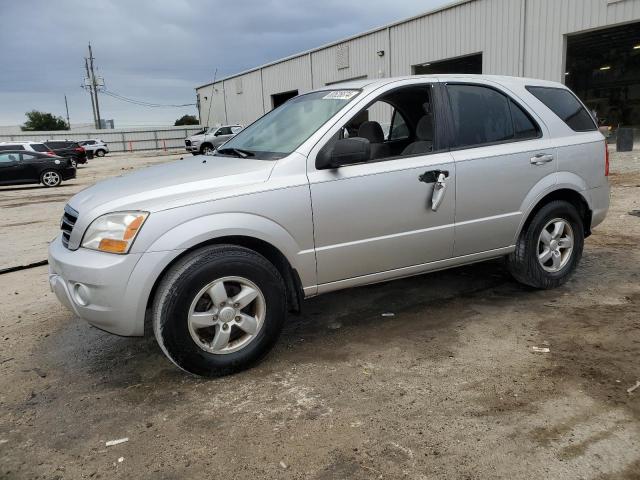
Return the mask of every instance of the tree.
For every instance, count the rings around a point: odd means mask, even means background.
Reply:
[[[57,117],[50,113],[33,110],[26,113],[27,120],[21,128],[24,131],[44,131],[67,130],[70,128],[62,117]]]
[[[194,125],[198,125],[199,123],[198,119],[193,115],[183,115],[183,116],[175,121],[174,126]]]

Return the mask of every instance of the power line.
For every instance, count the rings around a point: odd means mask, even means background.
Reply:
[[[116,99],[126,102],[141,106],[153,108],[178,108],[191,106],[195,106],[197,103],[175,104],[161,104],[155,103],[139,100],[124,96],[112,91],[108,90],[105,88],[102,93]]]

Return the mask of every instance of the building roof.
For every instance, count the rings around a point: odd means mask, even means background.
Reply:
[[[474,2],[475,0],[458,0],[440,7],[397,21],[378,27],[329,43],[270,62],[218,79],[213,82],[209,82],[195,87],[196,90],[218,83],[269,67],[289,60],[313,53],[352,40],[366,36],[370,34],[374,33],[421,18],[454,8],[463,4]]]

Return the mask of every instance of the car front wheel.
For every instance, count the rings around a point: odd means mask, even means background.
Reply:
[[[46,187],[56,187],[60,185],[62,181],[61,175],[57,171],[53,170],[48,170],[43,172],[41,176],[41,183]]]
[[[200,376],[220,376],[240,371],[257,363],[272,347],[280,334],[286,315],[286,296],[284,282],[278,270],[266,259],[254,251],[241,247],[226,245],[204,247],[189,254],[170,269],[161,282],[154,299],[152,313],[154,332],[161,349],[174,364],[186,371]]]
[[[541,208],[524,228],[517,242],[515,251],[507,257],[508,268],[513,277],[519,282],[535,288],[546,289],[555,288],[567,282],[577,266],[581,258],[584,244],[584,227],[582,219],[575,207],[566,201],[552,201]]]
[[[106,153],[105,150],[100,149],[95,152],[96,157],[97,156],[100,157],[104,157]]]

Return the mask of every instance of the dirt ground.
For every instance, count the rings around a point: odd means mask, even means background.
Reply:
[[[48,288],[45,266],[0,276],[0,478],[77,479],[81,478],[340,479],[400,478],[417,479],[640,479],[640,389],[626,393],[640,378],[640,217],[628,213],[640,209],[640,154],[614,154],[612,206],[608,218],[586,242],[584,258],[575,276],[564,288],[537,292],[514,283],[498,261],[331,294],[307,301],[302,315],[291,318],[276,348],[258,368],[224,379],[204,380],[183,374],[164,358],[152,337],[131,340],[106,334],[77,319],[60,306]],[[126,158],[92,162],[76,183],[53,191],[28,187],[0,190],[2,263],[44,258],[43,246],[54,233],[66,197],[101,176],[117,174]],[[126,437],[129,441],[107,447],[105,442]],[[169,158],[141,158],[137,165]],[[534,353],[533,347],[549,347],[550,353]]]

